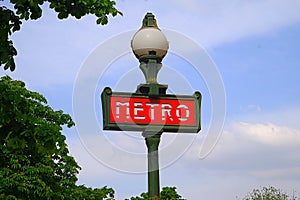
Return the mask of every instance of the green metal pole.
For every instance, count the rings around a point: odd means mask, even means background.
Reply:
[[[162,95],[166,95],[167,85],[162,85],[157,82],[157,77],[158,73],[162,66],[161,62],[163,57],[155,55],[158,53],[154,50],[150,50],[147,55],[140,55],[134,54],[138,57],[140,64],[140,68],[145,76],[146,82],[145,84],[140,84],[137,89],[137,93],[148,95],[151,100],[151,98],[155,99]],[[154,129],[151,130],[145,130],[143,133],[148,151],[148,200],[159,200],[160,198],[159,168],[159,159],[158,148],[162,132],[159,130],[155,131]],[[142,28],[154,28],[158,29],[156,22],[152,13],[147,13],[144,19]]]
[[[146,131],[142,133],[145,138],[146,143],[148,151],[148,199],[151,200],[159,200],[160,198],[160,192],[159,171],[159,163],[158,148],[160,141],[161,133],[156,134],[152,132],[148,132]]]

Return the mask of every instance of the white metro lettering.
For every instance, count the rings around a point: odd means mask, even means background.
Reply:
[[[171,116],[171,112],[172,106],[169,104],[162,104],[161,106],[161,110],[162,120],[166,120],[166,114],[168,118],[172,121],[173,121],[173,118]]]
[[[129,119],[129,113],[130,115],[129,106],[129,102],[123,102],[125,103],[121,102],[118,102],[117,100],[116,105],[116,118],[120,118],[120,106],[126,106],[125,110],[126,108],[125,114],[126,112],[126,118]]]
[[[190,113],[190,112],[187,106],[183,104],[181,104],[177,106],[176,111],[176,115],[180,121],[184,121],[188,120]],[[185,117],[183,117],[181,116],[184,109],[185,111]]]
[[[151,103],[146,103],[146,106],[150,106],[151,107],[150,110],[150,114],[151,120],[154,120],[155,118],[154,107],[158,106],[160,104],[157,104],[153,103],[155,104]]]
[[[144,110],[143,106],[142,108],[143,104],[140,102],[134,102],[134,119],[138,119],[140,120],[145,119],[145,116],[139,116],[139,113],[137,112],[143,112]]]

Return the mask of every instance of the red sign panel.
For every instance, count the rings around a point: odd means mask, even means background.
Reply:
[[[193,95],[174,95],[168,94],[159,96],[154,98],[147,95],[135,93],[113,92],[110,88],[106,87],[101,94],[103,118],[103,130],[114,130],[137,131],[152,130],[166,132],[180,132],[195,133],[199,132],[201,128],[200,119],[201,93],[196,91]]]
[[[195,101],[192,99],[188,100],[172,99],[154,99],[144,98],[130,97],[110,96],[110,122],[119,123],[151,124],[183,125],[195,126],[196,122],[195,112]]]

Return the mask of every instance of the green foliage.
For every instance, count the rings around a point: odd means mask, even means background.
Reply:
[[[76,186],[77,175],[80,168],[75,161],[73,157],[69,156],[65,137],[61,132],[63,126],[72,127],[74,123],[69,115],[60,110],[56,111],[49,107],[45,98],[36,92],[28,91],[23,82],[12,80],[9,76],[0,77],[0,168],[0,199],[28,199],[32,200],[39,199],[63,199],[67,200],[80,199],[111,199],[115,193],[111,188],[95,189],[87,188],[83,186]]]
[[[164,187],[161,192],[160,194],[161,198],[161,200],[185,200],[177,193],[176,188],[177,187]]]
[[[130,200],[148,200],[148,193],[146,192],[145,194],[145,192],[141,194],[140,197],[136,196],[137,197],[131,197]],[[129,199],[124,199],[127,200]]]
[[[16,56],[17,52],[13,45],[13,44],[9,37],[12,33],[19,30],[23,20],[34,20],[40,18],[42,15],[42,10],[41,6],[46,2],[48,2],[51,9],[54,9],[58,14],[58,19],[64,19],[68,17],[68,16],[72,16],[78,19],[86,15],[91,14],[97,17],[96,23],[99,24],[104,25],[108,23],[108,16],[110,15],[114,16],[123,14],[115,8],[115,2],[111,0],[10,0],[10,3],[14,6],[14,10],[11,10],[1,4],[0,9],[0,66],[4,65],[4,70],[9,69],[14,72],[15,67],[14,56]]]
[[[76,187],[73,193],[73,199],[84,200],[114,200],[114,190],[110,188],[104,187],[100,189],[94,189],[88,188],[82,185],[77,187]]]
[[[178,194],[176,190],[176,187],[163,187],[161,192],[160,193],[160,200],[185,200],[181,197],[182,196]],[[139,198],[138,196],[136,197],[131,197],[130,200],[148,200],[148,193],[142,193]],[[128,200],[127,198],[126,200]]]
[[[19,17],[15,15],[13,11],[10,10],[3,6],[1,6],[0,9],[0,66],[4,65],[4,69],[7,70],[9,67],[12,72],[15,68],[15,65],[14,58],[17,54],[16,50],[13,46],[13,44],[11,40],[9,40],[9,35],[11,35],[13,31],[14,32],[20,30],[21,21]]]
[[[270,186],[272,187],[264,187],[261,189],[255,189],[245,197],[244,196],[243,200],[296,200],[298,199],[294,194],[292,195],[294,196],[290,197],[285,193],[278,189],[275,189],[277,188]]]

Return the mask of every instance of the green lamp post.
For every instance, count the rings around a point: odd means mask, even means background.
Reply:
[[[157,81],[157,77],[158,73],[162,66],[161,62],[164,57],[167,53],[169,46],[167,39],[158,27],[154,15],[151,13],[147,13],[143,21],[142,27],[135,34],[131,42],[131,46],[134,54],[138,58],[140,63],[140,67],[145,77],[146,83],[138,85],[136,93],[141,94],[145,94],[151,98],[155,98],[166,94],[167,85],[159,84]],[[148,151],[148,189],[149,199],[155,200],[160,198],[159,167],[159,163],[158,148],[162,132],[160,128],[155,128],[151,126],[142,132],[145,139]]]
[[[161,62],[167,53],[169,46],[167,39],[158,27],[155,19],[153,13],[147,13],[143,21],[142,27],[134,34],[131,42],[131,46],[134,54],[138,59],[140,63],[140,67],[145,77],[145,83],[138,85],[135,93],[117,92],[113,92],[110,87],[105,87],[101,95],[103,118],[103,130],[114,130],[118,131],[122,130],[131,131],[143,131],[142,135],[145,139],[146,144],[148,151],[148,192],[150,200],[160,200],[159,163],[158,149],[162,133],[165,132],[198,133],[201,128],[200,118],[201,104],[201,93],[197,91],[192,95],[183,95],[165,94],[168,86],[163,84],[159,84],[157,80],[158,73],[162,66]]]

